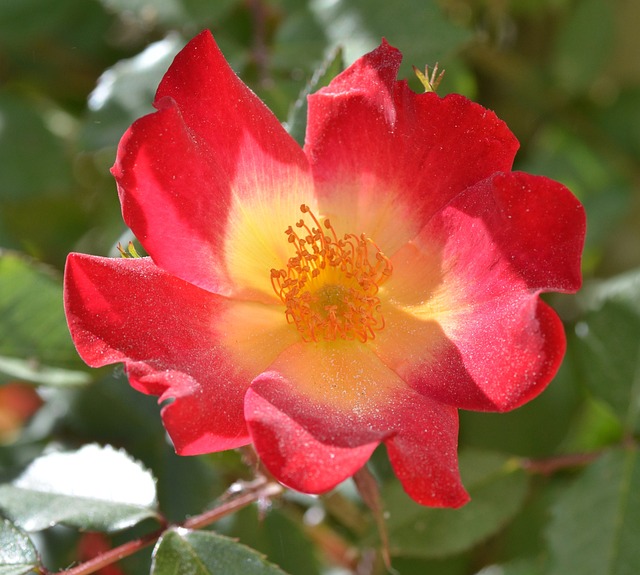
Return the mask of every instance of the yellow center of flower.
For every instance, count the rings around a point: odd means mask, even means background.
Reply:
[[[296,253],[288,262],[286,269],[271,269],[271,281],[275,292],[286,306],[285,314],[288,322],[295,325],[302,335],[304,341],[332,341],[337,339],[366,341],[375,338],[375,332],[383,329],[385,324],[381,311],[380,300],[377,296],[380,285],[392,275],[392,264],[372,240],[364,235],[345,234],[340,240],[329,220],[319,221],[306,204],[299,209],[313,221],[311,227],[301,218],[295,225],[297,232],[291,225],[285,232]]]

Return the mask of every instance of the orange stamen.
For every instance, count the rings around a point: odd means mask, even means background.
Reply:
[[[286,269],[271,269],[271,281],[274,291],[286,306],[285,315],[287,322],[295,324],[305,341],[334,340],[338,339],[366,341],[375,338],[375,332],[384,328],[385,322],[381,312],[380,300],[377,296],[379,288],[392,274],[392,264],[373,241],[365,235],[346,234],[340,240],[329,220],[320,221],[306,204],[299,208],[303,214],[308,214],[313,223],[310,227],[302,218],[295,225],[302,235],[298,235],[291,225],[285,232],[288,240],[295,250],[295,255],[288,260]]]

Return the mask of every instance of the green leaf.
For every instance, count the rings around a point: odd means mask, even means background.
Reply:
[[[237,538],[250,547],[264,554],[288,572],[309,575],[318,575],[319,569],[315,555],[313,542],[309,539],[299,518],[291,513],[287,513],[287,508],[276,508],[271,510],[263,517],[257,506],[251,506],[243,509],[236,513],[225,522],[215,526],[226,535]],[[288,542],[284,546],[283,541]]]
[[[584,305],[590,310],[575,327],[575,336],[572,340],[584,379],[594,395],[609,404],[626,429],[632,431],[638,430],[640,421],[640,269],[587,287],[581,297]]]
[[[151,44],[135,57],[118,62],[102,74],[88,101],[90,111],[82,135],[82,140],[85,147],[92,150],[115,146],[131,123],[140,117],[154,111],[152,104],[157,86],[177,53],[184,45],[184,40],[176,34],[171,34],[164,39]]]
[[[387,0],[338,0],[330,2],[315,0],[311,5],[327,36],[336,45],[344,45],[345,61],[349,63],[378,46],[383,37],[403,51],[404,59],[402,75],[413,76],[410,70],[412,65],[423,68],[425,64],[433,64],[437,61],[441,62],[463,46],[471,37],[471,33],[445,18],[436,1],[408,0],[402,3],[402,13],[407,17],[398,17],[398,5]]]
[[[477,575],[544,575],[544,574],[537,560],[518,560],[504,564],[496,565],[491,565],[478,572]]]
[[[22,379],[37,383],[55,385],[75,385],[88,382],[90,378],[84,372],[64,369],[82,365],[69,335],[63,310],[61,282],[53,277],[42,267],[16,254],[0,250],[0,381],[10,379]]]
[[[592,267],[596,255],[589,252],[602,249],[602,245],[610,240],[612,228],[618,225],[619,220],[629,213],[629,194],[631,183],[626,181],[620,172],[611,169],[611,157],[608,158],[583,135],[572,129],[567,129],[551,124],[543,124],[537,132],[528,153],[517,159],[517,168],[524,171],[541,174],[559,181],[568,187],[584,204],[588,216],[586,264]],[[627,126],[634,121],[626,117]]]
[[[0,519],[0,575],[21,575],[27,573],[39,565],[36,549],[28,536],[13,525],[7,519]]]
[[[314,74],[292,107],[286,122],[286,127],[288,131],[301,146],[304,145],[306,127],[307,111],[308,107],[307,102],[307,96],[321,88],[328,85],[332,79],[344,69],[344,65],[342,53],[341,49],[336,49],[328,56]]]
[[[471,497],[471,502],[459,509],[429,509],[412,502],[404,492],[398,482],[391,482],[383,491],[383,499],[389,516],[388,525],[391,554],[430,558],[443,557],[467,550],[494,534],[506,525],[522,507],[527,492],[528,478],[509,458],[497,454],[469,450],[460,454],[460,466],[463,482]]]
[[[518,409],[508,413],[484,413],[460,411],[460,434],[459,443],[468,447],[497,451],[530,457],[543,457],[555,451],[573,425],[572,415],[578,411],[584,392],[571,357],[568,353],[559,371],[546,391],[527,404]]]
[[[18,525],[28,531],[38,531],[59,523],[87,530],[114,531],[130,527],[147,518],[157,518],[155,483],[152,474],[122,451],[117,451],[110,446],[102,447],[92,444],[83,447],[75,452],[56,452],[39,457],[10,485],[0,485],[0,509]]]
[[[557,501],[552,510],[552,519],[548,528],[547,535],[551,557],[549,575],[564,575],[577,572],[581,575],[637,575],[640,562],[640,522],[640,462],[637,449],[626,449],[609,452],[587,468],[573,484],[558,493]]]
[[[109,10],[119,13],[130,21],[134,15],[143,24],[149,25],[149,20],[159,22],[173,29],[179,25],[191,25],[199,28],[203,27],[203,21],[217,21],[239,0],[217,0],[213,3],[209,0],[99,0]]]
[[[285,575],[281,569],[274,565],[269,563],[257,552],[226,537],[221,536],[212,532],[200,532],[177,528],[166,533],[158,543],[154,551],[151,575],[173,575],[177,573],[188,575]]]

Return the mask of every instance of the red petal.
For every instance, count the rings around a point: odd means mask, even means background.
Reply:
[[[371,454],[378,445],[378,441],[353,447],[342,447],[323,442],[314,437],[307,429],[258,393],[254,388],[249,388],[245,401],[245,412],[255,447],[261,459],[273,475],[282,483],[301,492],[312,493],[322,493],[333,488],[341,482],[351,476],[367,462]],[[277,378],[277,374],[264,374],[262,381],[269,377]]]
[[[205,289],[226,294],[233,292],[233,278],[227,277],[225,266],[225,242],[228,223],[245,202],[273,205],[311,187],[306,158],[300,148],[266,107],[231,70],[209,32],[203,32],[188,44],[176,58],[159,87],[155,104],[159,111],[135,122],[121,141],[113,171],[117,181],[125,220],[157,264],[173,274]]]
[[[185,455],[228,449],[249,443],[249,439],[243,417],[243,400],[246,389],[253,376],[230,362],[224,348],[217,345],[220,337],[216,332],[216,319],[226,312],[229,305],[228,300],[205,291],[171,276],[153,264],[150,259],[114,259],[72,254],[68,258],[65,273],[65,306],[69,327],[76,346],[83,359],[93,367],[124,361],[132,385],[142,392],[161,396],[160,401],[171,401],[162,411],[163,420],[178,452]]]
[[[458,414],[455,408],[447,407],[420,396],[408,394],[403,411],[398,410],[396,416],[403,422],[400,432],[385,442],[391,463],[406,492],[419,503],[433,507],[459,507],[468,501],[469,497],[462,485],[459,473],[457,454]]]
[[[392,407],[397,401],[397,394],[405,391],[411,393],[397,375],[381,363],[368,347],[356,342],[329,342],[320,344],[300,343],[290,347],[273,363],[268,372],[262,374],[253,381],[245,403],[245,417],[258,453],[269,470],[282,482],[303,492],[319,492],[329,489],[350,476],[364,464],[375,447],[399,425],[393,416]]]
[[[309,97],[309,116],[305,151],[310,159],[318,186],[318,195],[323,214],[331,216],[335,227],[357,233],[366,232],[389,255],[417,234],[431,216],[460,192],[495,172],[510,169],[518,144],[506,125],[491,112],[459,95],[440,98],[434,93],[414,94],[405,83],[395,81],[402,55],[384,42],[379,48],[357,61],[325,88]]]
[[[500,174],[462,193],[431,220],[416,240],[399,251],[394,259],[394,277],[385,287],[390,305],[398,307],[387,311],[388,326],[375,342],[379,355],[413,386],[439,401],[466,409],[505,411],[514,408],[537,396],[550,381],[559,367],[565,348],[564,328],[555,313],[537,298],[541,290],[575,291],[580,286],[580,255],[584,238],[584,213],[578,201],[561,185],[544,178],[519,174]]]
[[[418,395],[373,355],[368,347],[356,342],[339,342],[335,344],[298,344],[287,349],[272,365],[273,370],[260,375],[251,385],[245,400],[245,415],[256,450],[268,469],[283,483],[303,492],[318,493],[328,490],[355,473],[367,460],[381,440],[387,443],[392,463],[407,492],[421,503],[436,506],[459,506],[467,500],[457,469],[457,410]]]
[[[519,172],[498,174],[452,201],[451,207],[463,211],[472,217],[480,218],[503,256],[525,281],[528,287],[533,290],[568,292],[573,293],[581,287],[581,260],[586,230],[586,218],[583,206],[565,186],[548,178]]]

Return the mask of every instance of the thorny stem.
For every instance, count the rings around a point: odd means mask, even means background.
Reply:
[[[259,476],[253,482],[243,483],[235,495],[232,489],[219,505],[199,515],[191,517],[177,526],[193,530],[205,527],[253,503],[265,501],[282,493],[285,488],[270,477]],[[89,575],[107,566],[132,555],[142,549],[150,546],[157,542],[170,526],[165,522],[159,529],[134,540],[125,543],[76,566],[53,574],[41,566],[37,571],[42,575]],[[543,459],[519,459],[520,467],[530,473],[550,475],[560,470],[589,464],[602,455],[601,451],[587,453],[562,455]],[[317,533],[311,538],[322,541],[324,549],[334,552],[329,554],[335,560],[340,557],[339,563],[353,569],[356,563],[353,549],[345,546],[327,531],[321,536]]]
[[[180,526],[189,529],[198,529],[206,526],[255,502],[263,501],[280,494],[284,489],[280,484],[266,478],[259,478],[252,482],[244,484],[238,495],[231,493],[227,499],[212,509],[186,520]],[[58,572],[54,575],[89,575],[104,567],[129,556],[140,550],[153,544],[163,535],[170,525],[164,524],[160,529],[112,549],[76,566],[69,569]],[[47,570],[42,569],[39,571],[45,575],[50,575]]]

